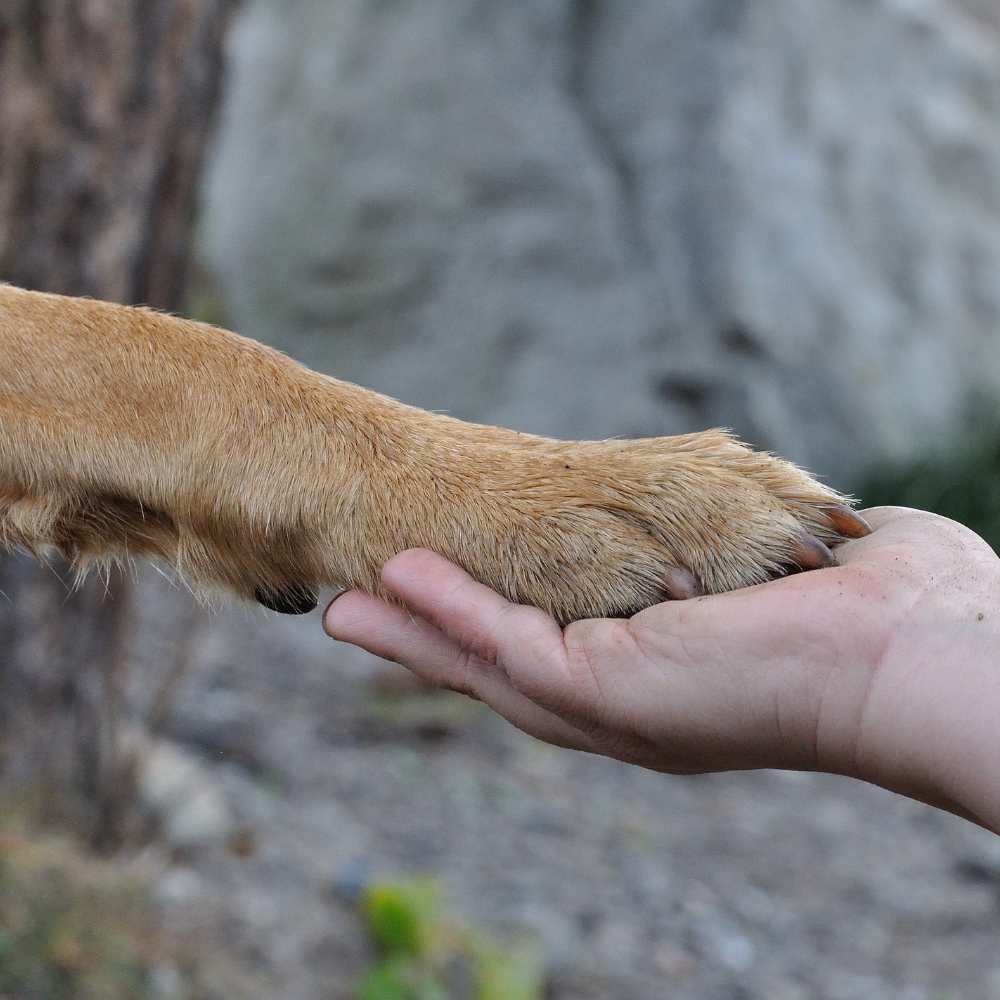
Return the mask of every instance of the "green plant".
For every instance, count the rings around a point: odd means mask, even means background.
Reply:
[[[423,959],[432,959],[436,946],[440,948],[442,933],[442,894],[436,883],[430,879],[414,879],[393,883],[380,883],[370,886],[364,898],[364,907],[371,936],[379,949],[385,953]]]
[[[920,508],[946,516],[969,526],[1000,552],[1000,426],[994,416],[986,414],[987,407],[978,406],[966,421],[970,430],[947,449],[934,450],[916,461],[873,469],[858,492],[864,506],[899,505]]]
[[[362,907],[369,931],[380,957],[363,978],[358,990],[358,1000],[478,1000],[541,1000],[543,981],[541,965],[534,947],[524,944],[511,948],[502,947],[486,935],[465,929],[446,917],[442,892],[434,880],[424,878],[372,884],[363,896]],[[458,979],[467,985],[459,994],[453,982]]]
[[[543,969],[537,949],[529,942],[524,942],[509,948],[499,948],[488,940],[481,940],[475,948],[475,1000],[539,1000],[543,991]]]

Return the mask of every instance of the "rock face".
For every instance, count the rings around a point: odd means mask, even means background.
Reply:
[[[142,807],[158,825],[163,841],[172,848],[190,851],[223,841],[234,829],[234,818],[220,783],[210,768],[195,755],[179,745],[166,740],[154,740],[139,728],[126,732],[125,737],[130,751],[135,754],[138,762],[138,795]]]
[[[573,437],[660,434],[725,423],[756,444],[778,450],[848,487],[873,460],[909,455],[959,429],[973,394],[1000,388],[1000,22],[989,0],[680,0],[487,2],[434,0],[412,5],[366,0],[253,0],[244,9],[232,39],[230,87],[205,198],[204,254],[217,275],[232,325],[327,370],[420,405],[539,433]]]

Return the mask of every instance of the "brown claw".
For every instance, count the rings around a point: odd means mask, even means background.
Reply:
[[[866,520],[846,506],[839,505],[826,511],[828,517],[834,529],[841,535],[847,538],[862,538],[871,533],[872,529]]]
[[[692,572],[686,569],[678,567],[671,567],[665,572],[664,583],[670,600],[684,600],[704,595],[704,590],[700,582]]]
[[[820,540],[810,535],[803,535],[796,542],[790,554],[791,559],[800,569],[807,570],[825,568],[835,564],[835,557],[829,548]]]

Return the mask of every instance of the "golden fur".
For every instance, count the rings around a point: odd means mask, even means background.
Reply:
[[[206,325],[143,309],[0,287],[0,543],[37,552],[53,545],[82,568],[99,561],[147,555],[166,561],[196,586],[220,586],[286,610],[303,610],[318,586],[357,587],[380,593],[380,566],[396,552],[418,546],[437,550],[512,599],[542,607],[562,620],[628,613],[686,590],[716,592],[767,580],[797,562],[810,535],[828,543],[857,527],[840,496],[786,461],[749,450],[721,430],[655,439],[564,442],[468,423],[417,409],[370,391],[315,373],[263,345]]]

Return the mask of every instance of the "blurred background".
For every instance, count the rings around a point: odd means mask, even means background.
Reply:
[[[939,510],[1000,541],[1000,15],[992,0],[534,0],[509,5],[472,0],[5,0],[0,6],[0,279],[35,288],[153,305],[233,327],[326,371],[432,409],[564,438],[659,435],[722,424],[801,463],[869,505],[891,501]],[[875,789],[828,776],[768,772],[674,779],[540,745],[459,696],[422,690],[403,671],[323,638],[317,618],[289,621],[252,608],[201,612],[182,587],[145,566],[72,590],[67,567],[10,557],[0,567],[0,997],[441,1000],[986,998],[1000,996],[1000,841],[967,823]]]

